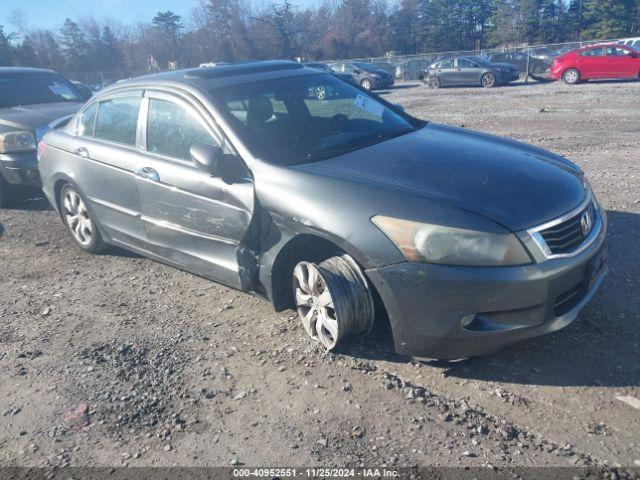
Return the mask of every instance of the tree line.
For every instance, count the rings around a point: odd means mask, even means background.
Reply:
[[[269,58],[313,60],[376,57],[392,52],[398,55],[440,51],[471,50],[640,35],[640,0],[327,0],[316,7],[299,8],[290,0],[277,0],[257,8],[248,0],[201,0],[186,19],[170,11],[159,11],[150,21],[127,25],[111,20],[90,18],[66,19],[59,29],[30,28],[25,12],[16,11],[10,16],[8,27],[0,26],[0,65],[32,66],[49,68],[78,75],[83,72],[119,72],[130,75],[196,65],[207,62],[226,62]]]

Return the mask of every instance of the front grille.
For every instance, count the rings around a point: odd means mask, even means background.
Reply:
[[[587,207],[574,216],[558,224],[539,232],[552,254],[561,254],[570,253],[582,244],[590,234],[595,224],[595,209],[592,202]],[[587,215],[591,220],[589,223],[589,228],[585,230],[583,220]]]

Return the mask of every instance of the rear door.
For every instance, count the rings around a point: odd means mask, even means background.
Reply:
[[[456,59],[457,70],[456,75],[457,83],[469,85],[480,85],[483,70],[475,63],[470,60],[463,58]]]
[[[240,158],[228,149],[208,114],[189,99],[166,92],[148,90],[143,101],[142,116],[145,126],[142,143],[145,149],[136,172],[137,189],[140,197],[142,217],[146,230],[150,249],[155,254],[185,269],[232,287],[246,290],[250,285],[251,273],[245,260],[248,252],[241,243],[249,227],[254,205],[253,183]],[[205,143],[227,148],[226,161],[237,162],[239,174],[231,184],[196,167],[189,153],[191,145]]]
[[[608,74],[608,67],[606,53],[606,49],[603,47],[596,47],[581,52],[578,61],[579,69],[582,75],[582,78],[606,78]]]
[[[446,59],[439,62],[436,69],[436,74],[440,81],[442,86],[448,86],[459,85],[456,80],[456,70],[455,66],[454,59]]]
[[[87,107],[80,117],[77,127],[77,142],[73,153],[77,158],[76,168],[77,182],[83,192],[87,197],[99,223],[115,241],[139,247],[143,246],[146,240],[146,232],[140,218],[140,207],[133,173],[137,162],[137,137],[139,114],[142,98],[142,90],[131,90],[122,92],[105,97]]]

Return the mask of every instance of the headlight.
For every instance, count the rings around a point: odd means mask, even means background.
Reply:
[[[531,263],[531,259],[520,242],[514,234],[498,234],[427,224],[381,216],[376,216],[371,219],[400,250],[407,260],[411,261],[464,266],[489,266],[522,265]]]
[[[9,153],[31,151],[36,150],[37,144],[34,134],[28,131],[11,131],[13,132],[0,133],[0,153]]]

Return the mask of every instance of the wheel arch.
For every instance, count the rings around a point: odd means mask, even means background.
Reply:
[[[75,188],[84,196],[83,193],[74,179],[66,174],[59,174],[54,177],[53,183],[53,192],[55,205],[54,205],[57,211],[62,219],[62,214],[60,200],[60,194],[63,187],[68,184],[72,185]]]
[[[265,287],[267,296],[272,302],[276,311],[282,311],[294,306],[292,279],[292,271],[299,261],[319,262],[336,255],[348,254],[353,258],[364,273],[363,263],[367,260],[357,249],[347,243],[318,232],[302,232],[293,235],[280,245],[277,251],[264,256],[260,267],[263,286]]]

